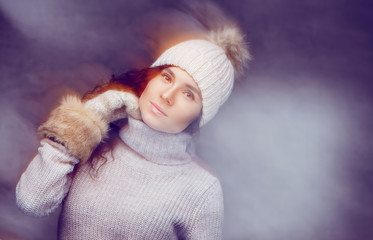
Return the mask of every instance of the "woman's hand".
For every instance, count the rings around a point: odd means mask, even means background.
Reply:
[[[138,99],[136,95],[129,91],[124,91],[125,87],[118,90],[112,86],[111,88],[105,88],[105,91],[96,92],[90,99],[84,102],[78,96],[70,95],[66,96],[58,107],[52,111],[46,122],[41,125],[38,130],[42,138],[46,137],[65,146],[70,154],[80,160],[80,163],[85,163],[89,158],[96,147],[106,136],[110,122],[123,118],[125,118],[129,115],[134,118],[141,119],[140,111],[138,107]]]
[[[89,109],[97,113],[102,119],[108,123],[113,122],[119,119],[126,118],[128,114],[133,118],[140,120],[141,118],[138,102],[138,97],[131,93],[118,90],[108,90],[85,102],[85,106]]]

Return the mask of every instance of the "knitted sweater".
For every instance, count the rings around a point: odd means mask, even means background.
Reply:
[[[26,213],[38,216],[48,215],[62,203],[63,205],[59,225],[59,239],[217,239],[221,239],[221,235],[223,215],[223,203],[221,187],[218,179],[211,174],[194,161],[186,149],[191,139],[187,133],[173,134],[161,133],[150,128],[142,122],[130,118],[128,124],[120,130],[120,139],[114,143],[112,151],[105,155],[107,162],[94,172],[89,163],[78,167],[78,161],[67,153],[63,146],[45,139],[41,141],[41,146],[38,150],[38,154],[31,162],[21,177],[16,190],[17,204]]]

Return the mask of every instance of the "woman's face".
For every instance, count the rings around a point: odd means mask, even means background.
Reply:
[[[202,101],[201,92],[197,84],[189,74],[180,68],[176,67],[169,67],[164,69],[152,79],[149,82],[139,99],[139,105],[143,121],[149,126],[154,129],[162,132],[173,133],[177,133],[181,132],[198,117],[202,109]]]

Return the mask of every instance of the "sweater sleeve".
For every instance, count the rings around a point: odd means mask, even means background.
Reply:
[[[196,210],[196,215],[193,223],[191,229],[189,229],[186,239],[195,240],[193,239],[206,240],[217,240],[222,239],[223,215],[224,215],[223,198],[222,190],[219,181],[216,181],[205,193],[203,197],[202,202]]]
[[[22,175],[16,187],[16,199],[18,207],[27,214],[35,216],[45,216],[51,213],[59,206],[69,190],[72,180],[72,176],[68,175],[74,170],[74,166],[80,161],[68,154],[64,146],[51,141],[48,139],[43,139],[39,148],[38,153],[30,163],[26,170]]]

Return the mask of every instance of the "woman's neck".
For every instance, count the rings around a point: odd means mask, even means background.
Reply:
[[[191,157],[188,151],[188,147],[191,142],[192,136],[185,132],[175,134],[160,132],[151,128],[143,122],[130,118],[128,120],[128,124],[121,128],[119,135],[120,137],[128,146],[141,155],[147,160],[162,165],[177,165],[184,164],[191,161]]]

